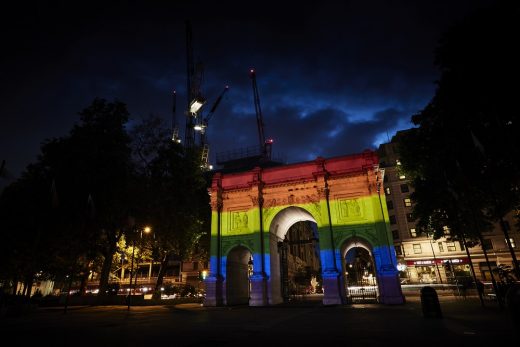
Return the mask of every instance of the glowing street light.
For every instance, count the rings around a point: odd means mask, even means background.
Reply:
[[[131,301],[132,289],[132,285],[134,262],[135,249],[136,247],[135,242],[135,238],[133,238],[132,249],[131,267],[130,276],[130,288],[126,291],[128,291],[128,296],[127,300],[128,308],[126,309],[130,310]],[[140,230],[141,247],[140,251],[142,255],[143,240],[142,236],[143,230],[145,234],[151,233],[152,229],[150,226],[145,226],[144,228]],[[135,286],[137,282],[137,274],[136,272],[135,279]],[[135,287],[134,289],[134,295],[135,293]],[[139,266],[137,263],[137,267]]]

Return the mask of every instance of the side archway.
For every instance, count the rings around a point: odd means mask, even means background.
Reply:
[[[248,304],[249,302],[251,288],[249,278],[253,269],[252,254],[250,250],[243,246],[237,246],[230,250],[226,258],[225,271],[225,296],[227,305],[235,305]]]
[[[345,289],[345,299],[346,303],[366,302],[378,302],[379,290],[377,278],[377,270],[379,262],[374,254],[374,248],[368,240],[355,236],[344,241],[340,250],[341,258],[342,282]]]

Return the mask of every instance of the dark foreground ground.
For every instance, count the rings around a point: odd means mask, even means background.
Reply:
[[[53,346],[270,346],[485,346],[495,347],[499,345],[520,346],[520,327],[515,324],[506,311],[499,310],[495,303],[489,302],[484,309],[475,298],[440,297],[444,319],[423,318],[419,297],[411,297],[405,305],[387,306],[373,304],[325,307],[318,303],[309,303],[287,306],[255,308],[245,307],[233,307],[205,308],[198,304],[132,307],[128,312],[126,306],[71,307],[65,315],[62,308],[40,308],[33,312],[17,316],[0,318],[0,331],[2,338],[2,345],[7,346],[7,341],[14,341],[14,345]]]

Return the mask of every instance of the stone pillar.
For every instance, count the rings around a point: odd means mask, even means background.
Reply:
[[[218,173],[214,175],[212,182],[212,186],[210,190],[211,194],[211,203],[212,212],[210,250],[210,274],[205,280],[206,296],[204,302],[204,306],[220,306],[224,304],[224,284],[222,272],[221,236],[221,213],[223,205],[222,199],[221,174]]]
[[[251,290],[250,295],[249,306],[268,306],[267,287],[267,280],[266,276],[259,272],[260,273],[255,273],[250,277],[251,285]]]
[[[341,296],[341,292],[340,290],[341,286],[340,275],[338,271],[328,271],[322,273],[323,284],[324,296],[323,301],[323,305],[338,305],[342,304]]]
[[[206,306],[219,306],[223,305],[223,280],[221,276],[210,276],[205,279],[206,296],[203,305]]]
[[[399,278],[398,271],[390,267],[388,267],[383,269],[378,272],[377,277],[379,289],[379,299],[380,303],[387,304],[403,304],[405,301],[402,291]]]

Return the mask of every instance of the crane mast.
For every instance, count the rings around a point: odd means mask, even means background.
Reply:
[[[191,85],[191,81],[193,77],[194,73],[193,49],[192,44],[192,33],[190,21],[186,21],[186,42],[187,64],[187,103],[188,108],[192,100]],[[186,117],[185,142],[185,147],[192,147],[194,140],[194,123],[191,114],[187,110]]]
[[[200,122],[195,126],[195,130],[200,131],[200,137],[201,159],[201,166],[207,169],[211,169],[211,165],[209,165],[209,145],[206,138],[206,132],[209,122],[222,99],[224,95],[228,90],[230,86],[225,86],[224,90],[221,93],[215,101],[208,114],[204,117],[200,116]]]
[[[172,141],[178,143],[182,142],[179,136],[179,128],[177,123],[176,114],[176,91],[174,90],[172,94]]]
[[[206,116],[204,117],[200,117],[200,123],[195,126],[195,130],[200,131],[200,143],[201,147],[205,145],[207,143],[206,136],[206,130],[208,126],[208,124],[214,113],[218,107],[222,99],[225,94],[229,89],[229,86],[226,85],[224,89],[214,102],[210,110]]]
[[[192,148],[195,144],[195,130],[196,120],[199,111],[206,101],[202,96],[201,92],[201,88],[203,76],[203,67],[201,63],[195,65],[194,61],[192,41],[192,31],[190,22],[186,21],[186,42],[187,64],[187,105],[186,118],[185,141],[185,148]]]
[[[261,151],[262,157],[265,159],[270,159],[271,155],[271,148],[273,141],[272,139],[265,140],[263,117],[260,104],[260,100],[258,90],[256,79],[256,73],[255,69],[250,69],[250,77],[252,81],[255,111],[256,115],[258,133],[259,139],[259,143]]]

